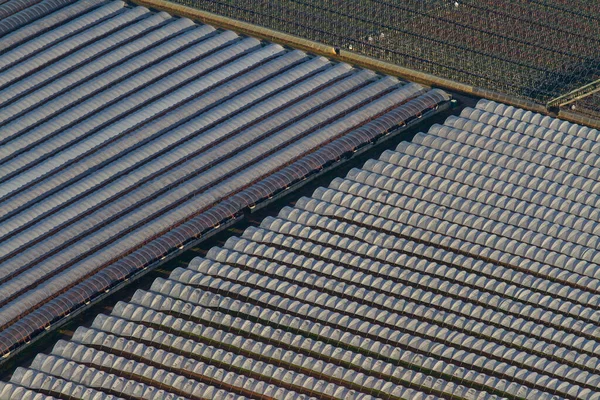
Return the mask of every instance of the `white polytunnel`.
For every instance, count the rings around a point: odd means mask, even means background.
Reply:
[[[176,268],[168,278],[157,278],[148,290],[137,290],[129,302],[118,302],[109,315],[98,315],[90,327],[77,329],[70,342],[60,341],[49,356],[39,356],[34,364],[43,373],[81,385],[89,381],[92,390],[106,390],[110,396],[144,389],[129,380],[153,387],[160,381],[164,392],[182,396],[193,387],[196,396],[209,395],[284,398],[362,398],[427,399],[431,398],[600,399],[600,366],[597,355],[600,350],[600,279],[596,168],[582,168],[559,146],[541,146],[548,137],[580,151],[587,142],[566,137],[576,130],[549,132],[558,124],[536,118],[541,125],[530,129],[488,109],[483,117],[479,107],[465,112],[392,150],[322,187],[259,224],[192,260],[186,268]],[[126,382],[111,377],[110,386],[98,376],[107,367],[113,375],[125,374]],[[239,129],[253,111],[228,121],[227,129]],[[11,383],[31,391],[22,379]],[[297,122],[287,125],[292,139]],[[354,116],[350,114],[336,123],[342,125]],[[508,134],[509,129],[517,129],[519,137]],[[85,374],[78,365],[92,368]],[[493,120],[498,126],[483,126]]]
[[[77,310],[227,226],[246,217],[248,211],[265,206],[269,200],[304,184],[310,177],[347,160],[354,153],[431,116],[450,106],[451,96],[445,92],[341,62],[124,1],[113,0],[0,0],[0,266],[0,355],[9,359],[42,333],[51,330]],[[281,388],[277,398],[313,397],[312,392]],[[379,385],[387,393],[403,393],[402,387]],[[248,397],[241,388],[234,396]]]
[[[0,400],[116,399],[403,400],[600,400],[600,134],[597,130],[483,99],[365,163],[245,229],[140,289],[54,344],[48,354],[37,353],[29,366],[17,366],[9,381],[0,383]],[[6,357],[75,310],[153,264],[290,187],[450,100],[445,92],[121,1],[53,0],[0,0],[0,329],[0,353]]]

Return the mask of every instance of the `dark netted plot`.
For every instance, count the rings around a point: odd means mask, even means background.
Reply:
[[[600,3],[590,0],[573,3],[556,0],[426,0],[390,1],[368,0],[175,0],[177,2],[308,38],[458,81],[509,94],[521,96],[542,103],[598,79],[600,70],[600,54],[597,50],[600,43]],[[587,111],[593,114],[600,111],[598,104],[588,104]]]

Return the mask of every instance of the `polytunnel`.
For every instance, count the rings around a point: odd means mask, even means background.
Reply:
[[[244,218],[247,211],[264,206],[269,200],[305,183],[307,178],[349,158],[356,151],[445,108],[451,98],[447,93],[283,46],[122,1],[54,0],[0,0],[0,231],[0,353],[7,358],[74,312],[209,236]]]
[[[59,341],[49,356],[39,356],[34,365],[44,374],[111,395],[136,392],[160,382],[172,396],[184,395],[186,390],[237,397],[302,398],[424,398],[599,399],[600,371],[597,355],[600,344],[600,283],[595,262],[599,243],[595,228],[600,219],[595,209],[595,169],[583,168],[580,175],[566,153],[556,152],[557,146],[536,147],[537,154],[523,150],[523,146],[542,141],[539,135],[582,147],[586,142],[565,137],[581,130],[540,118],[531,120],[546,125],[528,128],[504,115],[489,115],[478,112],[484,104],[416,137],[412,143],[403,143],[330,184],[251,228],[190,262],[188,268],[176,268],[168,279],[158,278],[149,290],[138,290],[129,302],[119,302],[109,315],[99,315],[90,328],[78,328],[70,342]],[[8,391],[31,390],[32,378],[14,380]],[[229,122],[228,130],[242,125],[250,113]],[[253,202],[252,197],[237,197],[244,205]],[[286,127],[290,133],[303,124],[295,123]],[[320,134],[318,128],[306,137],[311,140]],[[269,196],[262,188],[252,196]],[[515,128],[523,138],[506,133]],[[265,160],[278,163],[276,153]],[[111,375],[101,374],[102,368],[110,368]],[[349,113],[340,126],[355,117]],[[168,240],[183,240],[180,233]],[[560,134],[549,130],[561,126]],[[82,365],[94,365],[88,372]]]
[[[596,228],[600,222],[600,150],[597,130],[483,99],[475,105],[356,168],[245,231],[135,293],[52,347],[50,354],[37,354],[30,366],[17,368],[8,382],[0,382],[0,399],[327,399],[421,399],[600,400],[600,239]],[[7,0],[0,8],[0,91],[0,353],[7,355],[102,293],[154,265],[303,180],[439,108],[451,98],[446,93],[342,63],[120,1]]]

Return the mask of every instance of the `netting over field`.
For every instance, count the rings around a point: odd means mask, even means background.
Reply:
[[[563,0],[412,0],[401,1],[355,0],[173,0],[180,3],[322,42],[461,82],[527,98],[542,103],[600,78],[600,1],[586,0],[574,3]],[[600,115],[600,105],[592,101],[585,104],[588,113]]]

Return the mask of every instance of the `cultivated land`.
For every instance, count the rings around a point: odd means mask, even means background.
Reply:
[[[593,0],[574,3],[561,0],[425,0],[392,1],[364,0],[174,0],[179,3],[321,42],[464,83],[533,100],[542,104],[600,78],[600,54],[597,50],[600,43],[600,3]],[[600,116],[600,101],[594,97],[576,103],[576,109],[587,115]]]

